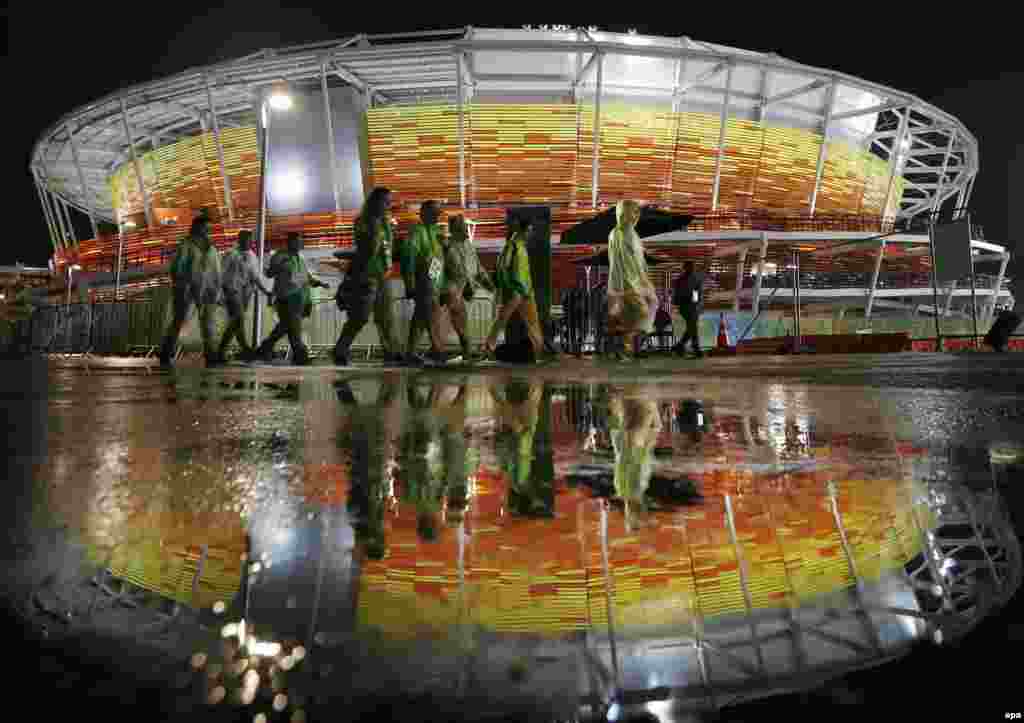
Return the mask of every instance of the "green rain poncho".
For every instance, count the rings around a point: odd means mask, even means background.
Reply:
[[[312,304],[311,286],[315,280],[308,268],[301,254],[292,254],[285,250],[279,250],[274,254],[269,263],[266,275],[274,279],[273,293],[279,303],[293,300],[296,296],[300,297],[304,305]]]
[[[392,266],[393,233],[389,216],[385,215],[372,234],[369,224],[360,217],[355,224],[353,233],[357,254],[352,267],[352,275],[365,274],[371,277],[382,278]]]
[[[644,507],[644,499],[653,471],[653,451],[662,425],[655,401],[620,397],[613,397],[609,406],[609,419],[610,435],[615,455],[614,484],[616,495],[625,501],[627,510],[627,525],[631,525],[634,512]]]
[[[433,295],[439,295],[445,285],[445,256],[440,229],[437,225],[429,226],[421,223],[414,226],[402,249],[401,270],[407,289],[416,289],[420,294],[429,291]]]
[[[506,244],[498,261],[496,269],[496,288],[500,293],[502,303],[515,295],[520,295],[526,298],[533,298],[533,288],[525,237],[522,233],[516,233]]]
[[[219,252],[208,239],[188,236],[180,241],[170,267],[170,273],[174,287],[179,290],[186,290],[195,302],[201,304],[219,303],[221,292],[221,258]]]
[[[494,285],[487,273],[483,270],[476,250],[471,240],[464,234],[453,234],[450,238],[445,253],[445,273],[448,283],[461,287],[468,285],[473,293],[478,288],[482,287],[490,291],[494,292]]]
[[[607,290],[609,318],[618,320],[626,332],[651,331],[658,304],[657,295],[649,277],[642,243],[635,230],[635,225],[626,221],[626,209],[632,202],[620,201],[616,208],[618,224],[609,236],[608,253],[610,266]]]

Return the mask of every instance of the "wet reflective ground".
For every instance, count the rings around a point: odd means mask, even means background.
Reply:
[[[950,694],[1002,713],[1013,710],[1011,649],[1020,641],[1021,530],[1024,523],[1024,365],[1013,356],[892,355],[863,357],[647,362],[635,367],[576,361],[531,369],[452,370],[180,368],[170,374],[128,363],[6,363],[0,369],[6,420],[7,540],[0,596],[31,652],[19,661],[76,708],[135,705],[159,719],[287,720],[520,718],[532,720],[745,719],[780,713],[795,702],[891,704],[894,695],[913,697],[918,710],[939,710]]]

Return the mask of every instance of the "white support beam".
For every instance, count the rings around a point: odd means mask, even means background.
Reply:
[[[592,208],[597,209],[599,187],[599,161],[601,117],[601,104],[604,58],[603,54],[598,54],[596,73],[596,81],[594,106],[592,174]]]
[[[691,90],[700,86],[709,80],[720,74],[724,70],[728,70],[730,80],[727,80],[727,84],[726,97],[730,91],[733,65],[730,60],[726,60],[719,63],[696,76],[690,81],[680,84],[676,92],[676,96],[680,97]]]
[[[145,187],[140,163],[131,136],[125,100],[123,96],[119,99],[120,101],[121,113],[124,131],[128,142],[131,157],[134,167],[139,189],[143,199],[146,222],[148,227],[152,228],[154,225],[153,215],[149,195]]]
[[[874,303],[878,280],[886,248],[886,243],[884,238],[879,244],[876,256],[875,263],[872,275],[865,308],[865,319],[870,319]]]
[[[819,79],[800,87],[770,97],[765,100],[763,105],[768,106],[779,102],[810,93],[826,86],[835,84],[827,80],[823,80]]]
[[[895,188],[895,182],[897,175],[900,171],[900,157],[903,152],[902,145],[906,137],[906,131],[911,108],[907,107],[901,115],[900,127],[900,131],[895,140],[889,158],[889,163],[890,177],[882,211],[883,220],[886,216],[893,201],[893,192]],[[896,215],[898,215],[899,209],[897,206]]]
[[[571,83],[574,91],[581,85],[592,70],[596,69],[597,65],[600,61],[601,54],[597,53],[593,53],[587,62],[577,74],[575,80]]]
[[[836,122],[865,115],[875,114],[898,108],[905,104],[905,101],[898,100],[896,101],[891,101],[873,106],[857,110],[853,110],[838,114],[833,115],[832,120]]]
[[[759,232],[756,239],[741,242],[725,246],[716,244],[711,255],[714,258],[721,258],[741,255],[752,249],[766,247],[767,241],[767,232]]]
[[[737,262],[735,295],[734,300],[734,312],[740,312],[740,294],[742,290],[742,284],[747,250],[745,249],[739,253]]]
[[[466,190],[465,138],[465,86],[463,74],[464,66],[464,58],[462,53],[458,52],[455,59],[457,68],[457,131],[458,153],[458,182],[460,193],[460,207],[465,209],[467,205]]]
[[[64,220],[59,207],[57,197],[50,187],[49,181],[45,164],[39,167],[44,194],[51,205],[52,213],[55,220],[55,228],[58,233],[61,249],[66,249],[68,244],[69,237],[64,225]]]
[[[712,191],[712,212],[716,211],[718,207],[721,177],[721,167],[729,108],[734,68],[730,63],[728,67],[726,82],[726,89],[723,97],[720,114],[720,123],[718,144],[715,162],[715,167]]]
[[[209,115],[212,123],[220,173],[222,178],[224,196],[229,220],[234,222],[234,211],[230,179],[226,169],[223,147],[216,109],[213,98],[209,74],[204,74],[204,82],[208,103]]]
[[[765,111],[768,101],[768,95],[771,77],[771,71],[762,68],[761,73],[760,86],[758,95],[760,99],[756,108],[756,119],[758,123],[763,123],[766,114]]]
[[[987,301],[986,308],[986,312],[984,315],[984,322],[986,325],[990,324],[994,316],[996,303],[998,302],[998,298],[1001,291],[1002,283],[1005,276],[1006,269],[1010,259],[1010,254],[1003,254],[998,273],[993,288],[991,298]],[[1019,302],[1022,300],[1015,300]]]
[[[332,113],[327,82],[327,63],[322,63],[321,68],[321,89],[323,100],[323,109],[328,142],[330,178],[334,203],[335,213],[340,215],[341,207],[340,190],[338,180],[336,148],[334,134]]]
[[[820,190],[823,171],[827,153],[832,113],[836,94],[837,84],[833,82],[829,84],[825,99],[824,120],[822,131],[822,137],[816,167],[815,181],[809,205],[809,214],[813,219]]]
[[[949,285],[944,308],[941,316],[947,317],[949,316],[952,308],[952,303],[957,287],[957,282],[953,280]]]
[[[37,170],[33,167],[31,170],[36,188],[43,210],[52,245],[55,252],[60,251],[58,236],[50,210],[47,203],[42,183],[39,178]]]
[[[956,139],[956,133],[955,131],[949,136],[949,141],[944,158],[942,168],[939,177],[938,188],[934,196],[933,203],[931,209],[933,215],[939,210],[941,200],[941,194],[949,164],[950,154]]]
[[[752,306],[752,310],[755,315],[759,314],[761,293],[763,281],[764,269],[767,257],[768,243],[768,236],[767,232],[762,232],[762,237],[760,244],[758,263],[758,267],[753,294]]]
[[[59,205],[63,212],[68,233],[70,240],[77,246],[78,242],[77,233],[74,227],[70,211],[70,208],[63,198],[58,197],[57,200]]]
[[[94,238],[98,238],[99,234],[95,214],[92,207],[93,205],[89,199],[89,193],[84,174],[80,161],[78,149],[70,122],[66,127],[69,140],[81,190],[83,204],[86,208]]]

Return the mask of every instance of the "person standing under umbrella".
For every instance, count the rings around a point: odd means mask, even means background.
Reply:
[[[636,225],[640,219],[641,209],[638,202],[631,200],[622,200],[616,206],[617,225],[609,236],[608,320],[609,334],[621,336],[623,348],[615,353],[618,357],[632,358],[635,339],[639,333],[650,332],[658,303],[657,295],[649,276],[642,243],[636,232]]]

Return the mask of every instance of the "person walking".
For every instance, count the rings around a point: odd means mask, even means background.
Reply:
[[[447,306],[451,323],[460,341],[464,358],[468,360],[473,355],[467,331],[467,303],[473,299],[478,288],[483,288],[492,293],[495,288],[490,276],[483,270],[476,250],[468,235],[467,225],[463,215],[456,215],[449,219],[449,234],[445,252],[445,274],[447,285]]]
[[[609,261],[608,298],[608,319],[609,333],[621,338],[621,349],[616,351],[618,359],[633,358],[635,341],[638,334],[650,332],[658,303],[657,295],[649,276],[642,242],[634,229],[640,218],[641,208],[638,202],[631,200],[621,200],[616,207],[617,224],[609,236],[608,251]]]
[[[704,274],[695,270],[694,261],[685,261],[684,266],[684,272],[675,282],[673,290],[673,302],[677,307],[685,323],[685,331],[683,336],[673,349],[677,355],[683,356],[687,342],[692,340],[694,354],[698,358],[702,358],[703,354],[700,347],[699,332],[699,319],[704,305]]]
[[[407,298],[412,295],[415,305],[409,329],[407,345],[408,359],[413,359],[420,334],[425,328],[428,332],[431,348],[427,358],[433,362],[442,364],[445,360],[442,327],[441,294],[447,287],[445,275],[445,253],[439,226],[440,204],[432,199],[421,204],[420,215],[421,222],[414,226],[402,247],[401,264]]]
[[[349,314],[333,351],[335,364],[348,366],[350,348],[355,338],[366,324],[372,311],[378,331],[386,363],[394,363],[404,358],[394,335],[393,309],[394,301],[386,276],[392,265],[394,240],[390,214],[391,190],[377,186],[371,191],[354,225],[354,244],[357,250],[348,275],[339,292],[337,305]]]
[[[208,219],[201,217],[192,222],[189,235],[180,241],[170,266],[173,316],[162,343],[159,358],[162,365],[166,367],[172,364],[181,331],[188,320],[194,307],[198,311],[201,333],[207,366],[217,365],[218,361],[214,348],[213,314],[221,293],[221,272],[220,255],[210,240]]]
[[[224,304],[228,318],[228,323],[217,353],[217,362],[225,363],[227,346],[237,337],[243,359],[252,358],[254,348],[247,342],[244,330],[244,316],[256,289],[270,297],[272,291],[265,287],[260,277],[259,263],[255,253],[251,249],[252,233],[248,230],[240,230],[237,239],[237,246],[226,253],[222,259],[222,287]]]
[[[526,241],[531,224],[528,218],[514,215],[511,222],[510,234],[497,264],[495,283],[501,308],[482,347],[482,357],[493,357],[497,336],[514,316],[518,316],[524,323],[535,357],[539,358],[545,349],[535,300]]]
[[[274,305],[279,321],[270,334],[254,353],[255,357],[270,361],[274,347],[281,338],[287,335],[291,347],[293,362],[298,365],[307,365],[311,362],[302,338],[302,319],[312,313],[311,287],[327,288],[327,284],[320,281],[311,274],[300,252],[303,246],[303,240],[300,232],[289,232],[287,238],[287,249],[277,251],[271,258],[266,275],[274,280]]]

